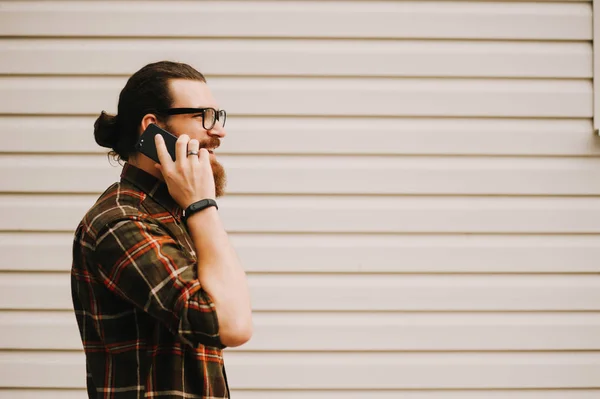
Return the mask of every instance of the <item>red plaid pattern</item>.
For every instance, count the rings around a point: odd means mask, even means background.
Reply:
[[[88,394],[90,398],[116,399],[149,397],[215,399],[229,397],[216,312],[213,303],[198,281],[196,272],[197,260],[190,236],[181,221],[181,210],[169,194],[166,184],[130,164],[125,164],[120,182],[108,188],[87,213],[77,228],[74,239],[71,284],[74,309],[86,357]]]

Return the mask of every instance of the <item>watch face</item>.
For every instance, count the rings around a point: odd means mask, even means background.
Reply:
[[[195,204],[194,205],[194,209],[197,209],[202,207],[206,205],[207,204],[207,200],[202,200],[200,201]]]
[[[198,201],[188,206],[187,211],[183,209],[183,218],[185,219],[189,216],[197,211],[199,211],[206,208],[210,206],[214,206],[218,208],[216,204],[216,201],[214,201],[210,199],[205,199]]]

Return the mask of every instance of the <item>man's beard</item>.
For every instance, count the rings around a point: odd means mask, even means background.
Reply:
[[[215,185],[216,197],[220,197],[225,194],[226,182],[226,174],[225,170],[221,164],[215,159],[211,158],[210,162],[211,164]]]

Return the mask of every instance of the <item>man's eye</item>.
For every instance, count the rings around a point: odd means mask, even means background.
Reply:
[[[201,114],[197,114],[192,117],[196,118],[199,117],[203,117],[203,116],[202,112]]]

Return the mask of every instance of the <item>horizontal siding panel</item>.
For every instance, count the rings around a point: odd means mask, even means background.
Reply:
[[[215,78],[210,80],[210,86],[221,106],[233,114],[260,115],[419,116],[526,117],[548,117],[583,118],[592,116],[592,82],[585,80],[546,80],[418,79],[282,78]],[[98,114],[100,110],[114,111],[119,93],[125,82],[124,78],[110,77],[0,77],[0,108],[6,114]]]
[[[600,195],[600,158],[540,158],[530,159],[508,158],[504,159],[431,157],[423,158],[373,157],[321,157],[241,156],[217,156],[228,172],[228,193],[233,194],[326,194],[467,195]],[[20,155],[0,155],[0,181],[4,181],[2,189],[10,192],[33,193],[102,193],[109,185],[118,180],[122,168],[111,166],[105,156],[57,155],[30,156]]]
[[[475,77],[592,78],[592,47],[590,43],[578,42],[565,43],[497,42],[352,41],[298,40],[227,40],[141,39],[136,40],[32,39],[28,40],[0,39],[0,52],[3,56],[0,66],[0,74],[41,74],[82,75],[91,74],[130,75],[147,63],[162,59],[172,59],[194,65],[206,75],[227,75],[292,76],[296,75],[321,76],[368,76]]]
[[[451,390],[417,391],[410,390],[404,391],[397,390],[389,391],[365,390],[361,391],[333,390],[316,390],[294,391],[289,390],[247,391],[232,389],[232,397],[239,399],[396,399],[400,398],[405,399],[480,399],[484,398],[497,399],[596,399],[600,394],[600,390],[585,389],[567,390],[563,389],[557,390],[467,390]],[[44,390],[22,389],[0,389],[0,399],[88,399],[87,394],[84,389],[50,389]]]
[[[396,273],[590,273],[600,272],[600,236],[595,235],[581,236],[440,236],[372,235],[232,234],[230,237],[247,272],[273,272],[328,273],[332,272],[373,273],[381,272]],[[0,264],[0,271],[70,271],[72,259],[71,249],[73,237],[72,233],[18,233],[0,233],[0,251],[3,255]],[[39,253],[44,253],[42,262]]]
[[[286,276],[266,274],[262,275],[249,275],[249,283],[252,294],[253,309],[257,311],[567,311],[600,311],[600,276],[480,276],[458,275],[451,276],[353,275],[302,275]],[[29,310],[71,310],[70,273],[45,275],[21,273],[2,273],[0,277],[0,309]]]
[[[403,314],[385,313],[381,314],[313,313],[284,314],[280,313],[257,313],[253,315],[254,331],[252,339],[246,344],[231,351],[495,351],[525,350],[529,351],[568,350],[600,350],[600,313],[510,314],[473,314],[407,313]],[[0,312],[0,349],[43,350],[82,350],[76,319],[72,312],[29,312]]]
[[[439,155],[568,155],[593,156],[600,155],[600,149],[595,138],[591,120],[582,119],[564,120],[448,119],[332,118],[251,118],[234,116],[227,119],[227,136],[218,151],[222,154],[317,154],[414,155],[418,154]],[[106,152],[96,144],[93,137],[94,117],[18,116],[0,116],[0,134],[12,137],[2,142],[1,152],[35,153]]]
[[[81,3],[62,1],[38,2],[3,2],[0,17],[0,36],[7,36],[178,37],[284,37],[365,38],[521,39],[544,40],[592,40],[592,4],[578,3],[496,3],[474,2],[423,2],[413,1],[396,3],[386,2],[287,2],[254,1],[250,3],[240,1],[224,2],[152,2],[141,8],[137,2],[108,2],[92,1]]]
[[[89,399],[87,392],[84,388],[76,389],[30,389],[0,388],[0,399]],[[588,398],[582,397],[584,399]]]
[[[260,353],[226,353],[225,359],[229,381],[232,389],[368,389],[381,390],[388,389],[531,388],[593,388],[597,386],[600,369],[600,353],[507,353],[483,354],[421,353],[417,354],[373,353]],[[64,353],[6,352],[0,354],[0,385],[7,387],[30,387],[34,384],[39,387],[58,388],[83,388],[85,381],[85,366],[83,353]],[[37,376],[32,383],[32,375]]]
[[[220,212],[228,232],[331,233],[554,233],[600,233],[600,198],[529,198],[397,197],[346,197],[234,196],[220,199]],[[0,217],[2,231],[73,231],[85,213],[96,199],[96,195],[2,195],[0,199]]]

